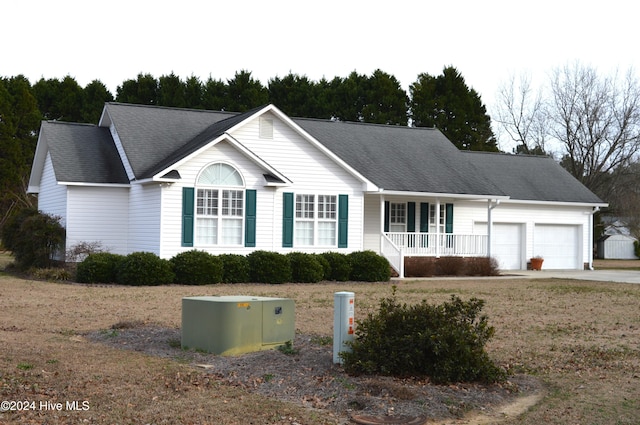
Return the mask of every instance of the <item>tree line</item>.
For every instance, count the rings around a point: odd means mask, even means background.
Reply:
[[[32,85],[25,76],[0,77],[0,227],[12,212],[34,202],[25,192],[41,120],[98,123],[105,101],[174,107],[243,112],[271,102],[289,116],[393,125],[437,127],[460,149],[498,152],[497,140],[492,129],[492,120],[478,93],[467,85],[464,78],[456,68],[447,66],[440,75],[419,74],[406,92],[394,76],[379,70],[367,75],[352,72],[348,76],[314,81],[303,75],[293,74],[271,78],[265,86],[248,71],[242,70],[226,81],[210,77],[204,81],[194,76],[183,79],[172,73],[158,77],[142,73],[118,86],[115,95],[98,79],[82,88],[71,75],[60,79],[41,79]],[[640,237],[640,167],[637,153],[640,149],[640,85],[631,70],[622,77],[602,75],[594,68],[577,63],[553,70],[549,82],[536,91],[526,77],[506,82],[500,89],[493,124],[516,143],[515,154],[549,154],[552,142],[561,149],[557,157],[563,167],[603,199],[611,204],[609,213],[626,219]]]
[[[243,112],[271,102],[289,116],[393,125],[438,127],[460,149],[498,151],[496,139],[491,129],[491,120],[478,93],[467,85],[462,75],[454,67],[445,67],[441,75],[434,76],[422,73],[406,92],[395,77],[378,69],[369,75],[352,72],[348,76],[314,81],[304,76],[291,73],[283,77],[273,77],[265,86],[248,71],[242,70],[226,81],[210,77],[204,81],[194,75],[184,80],[172,73],[158,77],[142,73],[118,86],[114,96],[100,80],[95,80],[83,87],[72,77],[41,79],[33,84],[24,76],[0,77],[0,226],[16,210],[32,204],[33,200],[25,194],[41,120],[51,120],[97,124],[106,101],[173,107]]]

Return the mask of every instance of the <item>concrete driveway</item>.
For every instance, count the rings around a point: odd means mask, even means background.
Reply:
[[[572,270],[550,270],[532,271],[528,270],[526,271],[514,271],[509,275],[514,276],[521,276],[531,278],[558,278],[610,282],[629,283],[640,284],[640,271],[630,270],[586,270],[582,271]]]

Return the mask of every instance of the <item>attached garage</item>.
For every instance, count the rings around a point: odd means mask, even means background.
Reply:
[[[536,224],[534,228],[533,255],[544,257],[543,269],[582,269],[582,226],[578,225],[544,224]]]
[[[524,253],[525,252],[524,235],[525,223],[493,223],[491,256],[498,261],[498,266],[500,270],[521,270],[525,268]],[[476,233],[487,234],[487,222],[481,222],[474,225],[474,229]]]

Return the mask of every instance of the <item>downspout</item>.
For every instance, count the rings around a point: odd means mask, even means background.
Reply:
[[[493,229],[492,210],[500,204],[499,198],[494,205],[492,199],[488,199],[487,223],[487,257],[491,259],[492,251],[492,235]]]
[[[589,270],[594,270],[593,263],[593,253],[594,235],[594,231],[593,227],[594,223],[594,219],[593,218],[596,213],[600,211],[600,207],[595,206],[589,214],[589,243],[590,241],[589,248]]]

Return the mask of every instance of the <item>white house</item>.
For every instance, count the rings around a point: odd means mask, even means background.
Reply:
[[[42,122],[28,190],[38,194],[39,210],[60,216],[67,230],[67,248],[82,242],[98,242],[115,254],[147,250],[167,259],[184,250],[199,249],[214,253],[248,253],[255,250],[322,252],[327,251],[349,252],[370,249],[384,255],[402,276],[405,256],[494,256],[502,269],[525,269],[530,256],[545,256],[544,268],[581,269],[592,264],[592,212],[607,205],[548,157],[461,152],[436,129],[290,118],[271,104],[242,114],[112,103],[106,103],[99,125]]]

